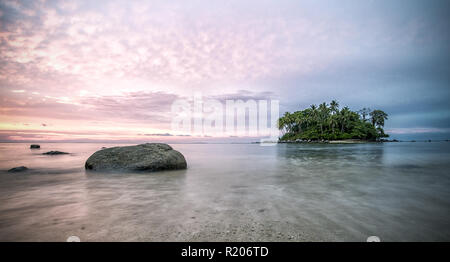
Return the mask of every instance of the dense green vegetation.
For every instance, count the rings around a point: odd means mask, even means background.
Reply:
[[[377,140],[388,136],[383,129],[385,120],[388,120],[388,115],[384,112],[380,110],[372,110],[365,108],[356,112],[352,111],[347,107],[340,109],[338,102],[333,100],[330,104],[323,103],[318,106],[314,105],[304,110],[291,113],[287,112],[278,120],[279,128],[284,134],[279,141],[285,141],[301,139],[302,140],[333,140],[352,139]]]

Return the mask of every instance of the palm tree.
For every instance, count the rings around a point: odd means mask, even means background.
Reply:
[[[336,132],[334,131],[335,127],[339,125],[339,118],[336,112],[335,114],[330,116],[329,121],[330,127],[331,125],[332,133]]]
[[[286,125],[286,117],[285,117],[288,113],[287,111],[283,116],[284,117],[280,117],[278,120],[278,128],[281,130],[285,129]]]
[[[311,109],[307,108],[309,109],[307,109],[303,111],[304,117],[305,120],[304,120],[306,127],[307,130],[308,128],[312,122],[311,111]]]
[[[311,111],[310,112],[310,116],[311,124],[314,125],[317,123],[317,116],[318,114],[317,110],[317,106],[313,104],[313,105],[310,106]]]
[[[333,114],[337,114],[339,109],[339,104],[336,100],[332,100],[330,104],[330,109],[332,113],[333,111]]]
[[[350,120],[351,113],[350,109],[346,106],[340,111],[340,115],[341,131],[343,133],[345,128],[347,128],[349,124]]]
[[[334,133],[334,129],[339,123],[337,115],[339,112],[339,104],[336,100],[332,100],[330,104],[330,110],[332,114],[333,115],[329,116],[328,122],[331,127],[332,131],[332,133]]]
[[[388,118],[388,114],[381,110],[375,110],[370,113],[372,124],[375,127],[381,128],[384,127],[384,123]]]
[[[323,136],[324,126],[326,125],[329,112],[328,112],[329,110],[327,105],[324,101],[324,103],[320,104],[318,110],[319,111],[318,118],[319,124],[320,126],[321,136]]]
[[[294,120],[294,121],[298,127],[298,132],[301,133],[302,131],[302,125],[304,120],[303,119],[302,112],[295,112],[293,116]]]
[[[370,111],[370,108],[364,108],[358,111],[358,112],[362,117],[363,121],[364,121],[368,120],[366,118],[368,114],[369,116]]]
[[[292,128],[291,115],[289,112],[285,112],[285,114],[280,118],[278,122],[280,131],[281,130],[284,129],[287,131],[285,132],[292,132]]]

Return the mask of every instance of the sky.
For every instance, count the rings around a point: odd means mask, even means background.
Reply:
[[[450,1],[424,0],[378,0],[252,1],[52,1],[38,0],[20,1],[0,0],[0,141],[107,141],[164,140],[179,141],[200,138],[172,133],[171,127],[171,105],[175,100],[190,98],[195,94],[218,99],[277,99],[280,103],[280,114],[336,99],[341,105],[356,110],[366,107],[383,110],[390,115],[384,130],[394,139],[450,139],[450,17]]]

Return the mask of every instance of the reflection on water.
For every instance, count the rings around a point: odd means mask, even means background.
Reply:
[[[84,241],[325,241],[365,241],[368,236],[377,235],[384,241],[434,241],[450,239],[450,187],[449,164],[450,148],[448,143],[406,143],[335,145],[308,144],[304,145],[282,144],[272,147],[263,147],[252,144],[188,145],[180,144],[172,146],[184,154],[188,163],[188,170],[153,173],[93,173],[84,171],[84,161],[95,151],[108,144],[41,144],[41,150],[30,150],[27,144],[0,144],[0,200],[0,240],[27,241],[65,241],[69,235],[77,235]],[[4,171],[21,164],[30,167],[30,172],[12,174]],[[71,155],[45,156],[40,154],[49,150],[70,151]]]

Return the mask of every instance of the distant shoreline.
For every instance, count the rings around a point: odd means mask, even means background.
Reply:
[[[372,140],[347,139],[343,139],[345,140],[286,140],[274,142],[269,142],[271,143],[288,144],[356,144],[377,143],[387,143],[408,142],[427,142],[425,143],[432,142],[449,142],[450,140],[406,140],[406,141],[394,139],[390,140],[383,139],[378,141]],[[258,143],[262,143],[260,142],[255,142]]]

